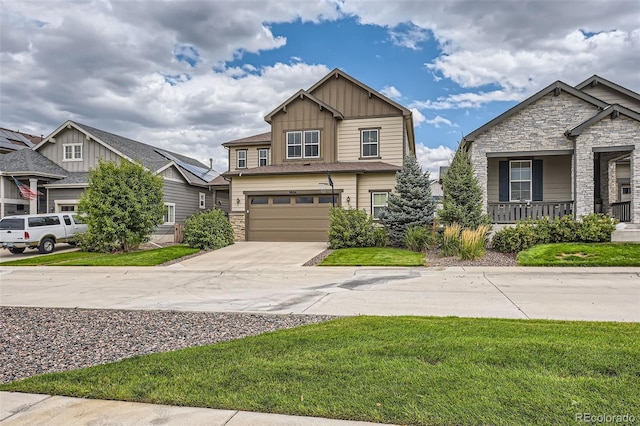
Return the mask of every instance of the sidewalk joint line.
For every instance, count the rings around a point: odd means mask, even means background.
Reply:
[[[21,406],[19,408],[17,411],[13,412],[8,416],[3,418],[0,418],[0,423],[5,422],[5,421],[10,419],[16,415],[24,412],[39,404],[52,398],[55,395],[49,395],[45,398],[39,401],[35,402],[34,403]],[[5,392],[9,393],[9,391],[2,391]]]
[[[495,288],[510,302],[528,319],[532,319],[511,299],[511,298],[495,284],[488,278],[486,272],[483,272],[483,277]]]
[[[235,410],[235,411],[232,416],[223,423],[223,426],[225,426],[240,412],[239,410]]]

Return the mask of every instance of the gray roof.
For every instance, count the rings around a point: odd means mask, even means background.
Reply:
[[[69,173],[57,164],[47,158],[39,153],[30,149],[22,149],[20,150],[0,155],[0,172],[5,175],[11,175],[12,173],[21,174],[37,175],[57,177],[66,177]]]
[[[65,178],[55,182],[53,182],[49,185],[66,185],[71,186],[84,185],[88,185],[89,181],[89,173],[83,172],[68,172],[68,174]]]
[[[610,116],[617,118],[620,113],[636,121],[640,121],[640,114],[634,111],[617,104],[613,104],[595,115],[570,129],[565,132],[565,136],[572,137],[581,135],[585,129],[605,118]]]
[[[222,144],[223,146],[242,145],[266,145],[271,143],[271,132],[266,132],[259,134],[250,136],[243,138],[230,141],[226,142]]]
[[[150,170],[155,171],[169,164],[172,160],[161,154],[163,151],[185,163],[205,169],[208,169],[204,164],[192,158],[166,150],[162,149],[137,141],[76,122],[71,122],[79,128],[92,135],[116,151],[125,156],[140,163]],[[181,170],[191,183],[204,185],[208,183],[206,180],[192,173],[178,164],[177,167]]]

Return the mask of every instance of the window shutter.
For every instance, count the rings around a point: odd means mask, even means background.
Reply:
[[[499,202],[508,202],[510,198],[509,195],[509,161],[499,161]]]
[[[543,160],[532,160],[532,201],[543,201]]]

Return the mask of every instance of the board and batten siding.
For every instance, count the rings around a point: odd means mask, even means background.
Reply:
[[[588,86],[582,89],[581,91],[610,104],[618,104],[640,113],[640,101],[625,95],[602,84],[599,84],[595,86]]]
[[[86,172],[97,167],[100,160],[107,161],[118,161],[123,158],[101,144],[92,139],[87,140],[87,136],[74,128],[62,130],[55,138],[55,142],[50,142],[43,145],[38,151],[40,153],[69,172]],[[82,144],[82,160],[64,161],[64,150],[63,146],[67,144]]]
[[[571,176],[572,164],[572,156],[564,156],[526,157],[526,153],[523,153],[523,159],[541,159],[543,162],[543,201],[572,201],[572,180]],[[499,162],[510,160],[506,158],[488,158],[488,183],[487,188],[488,202],[499,202]]]
[[[369,173],[358,176],[358,203],[357,208],[364,211],[370,215],[372,214],[371,205],[371,192],[394,192],[396,182],[395,177],[395,172],[389,172],[387,173]]]
[[[164,203],[175,203],[175,223],[184,223],[186,218],[201,210],[208,210],[213,208],[213,194],[206,188],[202,188],[191,186],[184,182],[180,182],[164,179]],[[206,209],[200,209],[199,207],[199,193],[206,193]]]
[[[257,147],[253,145],[243,147],[241,146],[229,148],[230,156],[229,170],[239,170],[237,166],[237,151],[247,151],[247,168],[252,168],[259,167],[259,149],[269,149],[268,164],[271,164],[271,147],[267,145]]]
[[[311,92],[312,95],[341,112],[345,118],[353,117],[357,117],[361,118],[366,117],[379,116],[402,115],[402,111],[389,103],[372,94],[368,91],[341,76],[337,78],[333,77],[328,79],[321,85]]]
[[[402,167],[403,163],[403,153],[404,135],[403,116],[391,117],[360,119],[343,120],[338,125],[338,162],[364,161],[380,161]],[[379,134],[379,152],[380,156],[375,158],[361,158],[361,129],[380,129]]]
[[[295,175],[259,176],[235,176],[232,181],[230,201],[231,205],[231,212],[237,213],[241,213],[245,212],[245,191],[258,192],[282,191],[287,194],[290,191],[313,191],[319,193],[331,194],[331,188],[327,185],[321,184],[327,182],[327,176],[325,172],[321,174]],[[345,207],[350,206],[355,207],[357,198],[356,187],[356,175],[352,173],[332,173],[332,178],[335,190],[342,190],[341,206]],[[350,203],[347,202],[347,197],[350,197]]]
[[[271,137],[272,143],[271,160],[274,165],[297,163],[316,162],[328,163],[336,161],[335,156],[336,120],[331,112],[325,109],[321,109],[318,104],[306,98],[299,98],[286,105],[286,113],[283,109],[273,116],[272,120]],[[286,132],[291,131],[303,131],[306,130],[320,130],[320,147],[319,158],[286,159]]]

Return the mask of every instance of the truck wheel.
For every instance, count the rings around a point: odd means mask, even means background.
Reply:
[[[12,254],[20,254],[24,252],[25,250],[25,248],[10,247],[9,250]]]
[[[43,239],[39,247],[38,248],[40,253],[43,254],[47,254],[53,252],[55,245],[54,240],[50,238],[46,238],[44,239]]]

